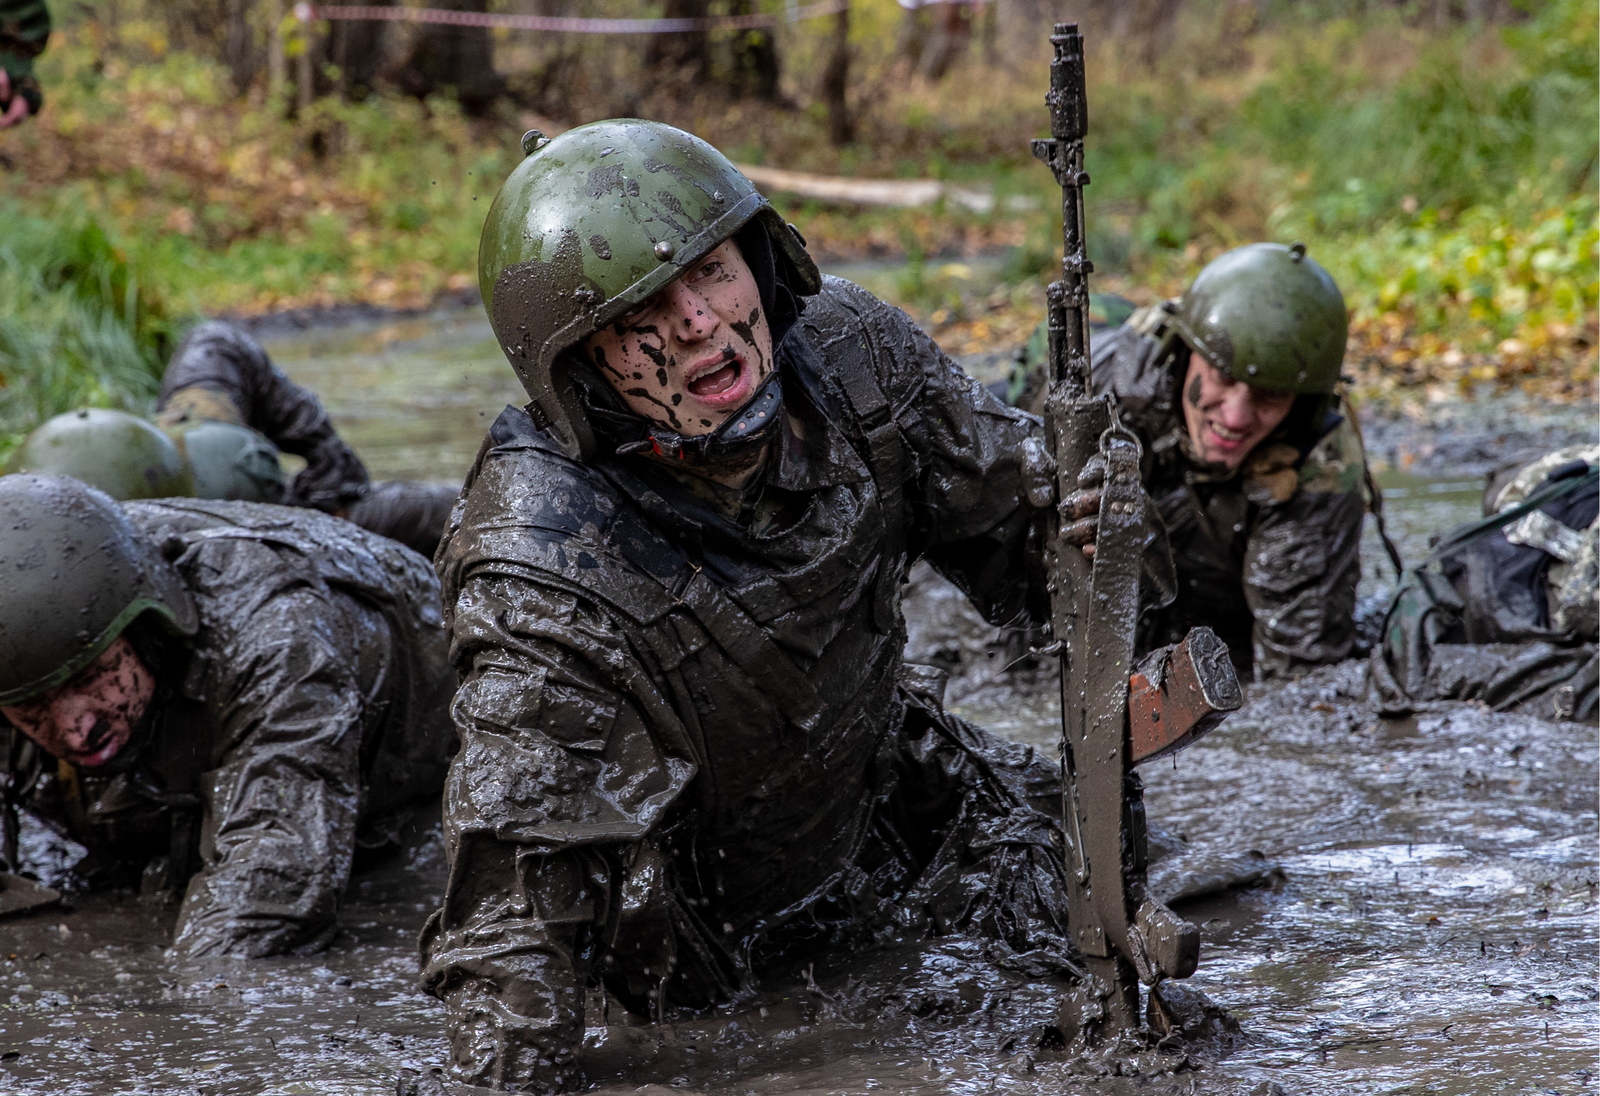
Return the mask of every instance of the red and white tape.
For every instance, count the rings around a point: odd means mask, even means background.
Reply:
[[[824,0],[806,7],[795,8],[785,15],[759,13],[746,15],[697,18],[619,19],[567,17],[489,13],[408,7],[342,5],[326,6],[298,3],[293,8],[294,16],[304,24],[318,20],[399,21],[547,32],[594,34],[642,34],[677,33],[714,29],[758,29],[835,14],[848,9],[848,0]]]

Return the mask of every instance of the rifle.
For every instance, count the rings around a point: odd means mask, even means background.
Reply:
[[[1141,440],[1119,420],[1114,397],[1091,395],[1087,275],[1094,269],[1086,256],[1083,197],[1087,120],[1082,41],[1075,24],[1056,24],[1049,93],[1052,137],[1032,142],[1033,154],[1051,168],[1062,191],[1063,276],[1048,288],[1049,392],[1045,407],[1046,434],[1056,463],[1060,523],[1047,547],[1054,637],[1061,660],[1063,847],[1070,929],[1088,975],[1063,1004],[1059,1023],[1066,1037],[1092,1045],[1104,1037],[1141,1029],[1139,984],[1189,976],[1198,964],[1199,931],[1146,893],[1147,846],[1141,785],[1133,764],[1186,745],[1243,702],[1226,649],[1208,629],[1196,628],[1178,645],[1155,652],[1135,668],[1134,649],[1144,552],[1153,512],[1141,482]],[[1093,560],[1062,538],[1073,517],[1064,507],[1073,492],[1099,486],[1101,495]],[[1150,1017],[1158,1033],[1170,1026],[1156,990],[1151,996]]]

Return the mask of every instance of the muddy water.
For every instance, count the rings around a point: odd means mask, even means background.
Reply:
[[[1596,732],[1456,706],[1401,722],[1378,720],[1361,701],[1360,669],[1352,664],[1260,696],[1202,744],[1146,772],[1149,814],[1169,851],[1152,872],[1156,885],[1201,925],[1206,949],[1193,984],[1230,1009],[1244,1039],[1228,1056],[1200,1047],[1190,1061],[1145,1061],[1145,1076],[1115,1078],[1039,1044],[1051,990],[996,971],[958,945],[888,946],[866,955],[825,957],[730,1011],[659,1027],[632,1023],[597,999],[582,1060],[603,1093],[1052,1093],[1575,1093],[1596,1091]],[[0,923],[0,1093],[375,1094],[393,1092],[397,1075],[444,1064],[440,1008],[415,990],[414,939],[441,886],[437,828],[421,824],[402,853],[360,869],[347,895],[339,938],[321,955],[246,963],[178,964],[166,954],[173,912],[129,896],[100,895]],[[381,477],[456,478],[470,462],[487,419],[521,396],[474,316],[405,321],[275,340],[272,350],[292,374],[322,390],[343,430]],[[1010,736],[1052,751],[1056,713],[1045,671],[998,668],[1015,654],[964,614],[948,586],[922,578],[909,601],[919,657],[951,647],[956,707]],[[1425,551],[1427,534],[1474,514],[1479,480],[1473,475],[1387,480],[1391,508],[1408,557]],[[74,855],[33,832],[29,844],[42,868]],[[1367,554],[1368,581],[1382,581],[1376,554]],[[1227,882],[1253,878],[1257,886],[1227,891]]]

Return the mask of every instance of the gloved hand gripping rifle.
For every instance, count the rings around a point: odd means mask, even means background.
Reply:
[[[1148,524],[1155,519],[1141,481],[1139,437],[1121,424],[1112,395],[1091,395],[1087,279],[1083,201],[1086,106],[1082,41],[1075,24],[1056,24],[1049,94],[1052,137],[1032,142],[1033,154],[1051,168],[1062,190],[1063,276],[1048,289],[1049,393],[1045,409],[1046,431],[1056,465],[1061,520],[1049,548],[1053,631],[1061,662],[1064,848],[1070,926],[1090,977],[1062,1006],[1062,1031],[1090,1043],[1141,1027],[1139,981],[1156,987],[1163,978],[1186,978],[1198,965],[1198,930],[1146,894],[1147,843],[1140,782],[1132,765],[1187,744],[1243,702],[1226,649],[1208,629],[1195,629],[1179,644],[1132,664]],[[1064,507],[1074,492],[1099,487],[1101,497],[1093,560],[1062,535],[1074,517]],[[1158,1030],[1165,1015],[1155,992],[1149,1012]]]

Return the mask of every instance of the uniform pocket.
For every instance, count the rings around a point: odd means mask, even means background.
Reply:
[[[1303,526],[1291,524],[1260,530],[1252,537],[1246,567],[1245,579],[1247,586],[1269,593],[1284,595],[1320,580],[1327,568],[1327,545],[1321,536]]]

